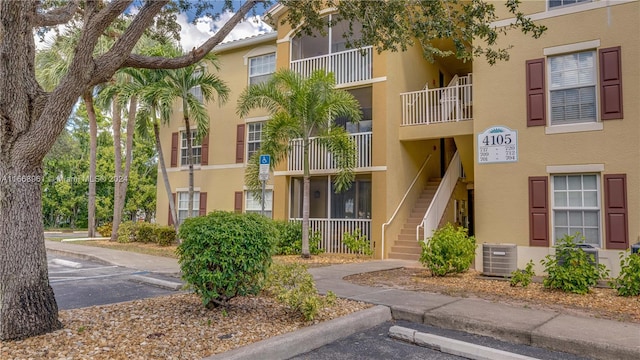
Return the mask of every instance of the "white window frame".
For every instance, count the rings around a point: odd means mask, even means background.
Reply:
[[[194,165],[201,165],[202,153],[202,141],[197,139],[197,130],[191,130],[192,134],[192,149],[194,153]],[[188,166],[187,157],[187,151],[186,134],[186,130],[180,130],[180,162],[181,166]],[[195,151],[199,149],[199,154]]]
[[[276,55],[275,51],[270,53],[264,54],[248,58],[248,84],[251,85],[258,84],[267,81],[271,77],[265,77],[274,73],[276,68]],[[261,64],[254,64],[254,62],[263,61],[266,59],[272,59],[272,64],[269,62],[265,62]],[[258,81],[252,82],[253,78],[263,78]]]
[[[177,191],[176,196],[177,204],[176,204],[178,219],[178,224],[182,224],[182,223],[186,218],[186,212],[188,212],[188,191]],[[191,217],[199,216],[200,198],[200,191],[194,191],[193,196],[194,199],[192,213]]]
[[[258,151],[261,147],[262,139],[262,135],[265,123],[264,121],[259,121],[255,122],[247,122],[246,147],[246,158],[247,162],[253,154]],[[256,127],[256,125],[260,127],[259,131],[253,130],[252,131],[252,127]],[[253,149],[250,149],[250,145],[256,145],[257,143],[257,147]],[[250,139],[252,134],[254,134],[254,139]],[[259,137],[256,141],[255,136]]]
[[[262,203],[253,197],[253,191],[245,190],[244,198],[245,200],[244,209],[245,207],[245,213],[255,213],[260,214],[262,210]],[[272,219],[273,213],[273,189],[265,189],[265,216]]]
[[[552,54],[548,56],[546,60],[547,64],[546,76],[548,85],[546,91],[549,121],[548,122],[548,127],[571,127],[580,126],[595,127],[586,124],[594,124],[599,122],[599,118],[598,114],[599,108],[598,99],[599,101],[598,83],[599,81],[597,51],[593,48],[559,54]],[[552,93],[558,91],[564,91],[573,89],[588,88],[593,88],[594,98],[594,118],[581,120],[572,122],[560,123],[554,123],[553,117],[552,100]],[[585,70],[591,70],[592,81],[569,85],[562,85],[554,88],[552,80],[553,74],[551,65],[552,59],[574,55],[582,53],[591,53],[593,57],[593,65],[591,69],[579,69],[576,71]],[[566,73],[567,70],[558,72],[561,73]]]
[[[600,173],[560,173],[558,174],[551,174],[550,180],[551,182],[551,215],[552,237],[554,244],[558,241],[559,235],[556,234],[556,212],[567,212],[567,228],[570,229],[572,227],[570,221],[570,212],[596,212],[596,217],[598,222],[597,229],[597,243],[585,241],[585,243],[602,249],[602,228],[603,224],[602,217],[602,204],[601,197],[602,195]],[[596,206],[584,206],[584,176],[594,176],[596,185]],[[569,206],[569,194],[578,192],[582,194],[583,206]],[[581,176],[581,189],[568,190],[568,177],[572,176]],[[567,193],[567,202],[566,206],[561,206],[556,204],[556,193]],[[567,184],[567,189],[556,189],[556,179],[561,177],[567,179],[565,183]],[[591,226],[585,226],[583,217],[582,225],[573,227],[590,228],[594,228]],[[575,232],[569,231],[569,235],[575,235]],[[585,235],[581,232],[580,237]],[[588,189],[585,191],[594,191]],[[575,239],[578,241],[582,239]]]
[[[558,0],[562,2],[562,4],[554,6],[551,6],[551,4],[552,0],[546,0],[547,10],[552,10],[569,7],[585,3],[591,2],[594,0]],[[570,3],[564,3],[567,1],[573,1]]]
[[[202,90],[200,85],[194,87],[189,89],[189,93],[193,94],[200,103],[204,103],[204,100]],[[203,73],[204,73],[205,69],[202,67],[200,68],[195,70],[192,75],[194,77],[198,76]]]

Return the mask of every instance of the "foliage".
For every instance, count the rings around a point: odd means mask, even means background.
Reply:
[[[124,243],[135,242],[136,240],[135,236],[137,224],[130,221],[122,222],[119,228],[117,234],[118,236],[117,241],[120,243]]]
[[[628,251],[620,253],[620,262],[621,270],[619,276],[609,284],[616,289],[619,296],[636,296],[640,295],[640,254],[630,254]]]
[[[362,234],[360,229],[358,228],[351,233],[345,232],[342,239],[345,246],[351,251],[357,254],[363,254],[367,256],[371,256],[373,252],[371,248],[370,242],[368,238],[363,234]]]
[[[274,255],[300,255],[302,252],[302,226],[300,222],[292,222],[284,220],[274,220],[273,223],[277,230],[278,234],[274,242]],[[320,247],[321,237],[321,233],[317,231],[311,234],[309,241],[309,246],[310,254],[315,255],[321,254],[323,251]]]
[[[155,243],[161,246],[168,246],[174,244],[176,241],[176,234],[174,228],[170,226],[162,226],[157,224],[145,222],[135,222],[127,221],[122,223],[118,229],[118,234],[117,242],[122,243],[136,242],[143,243]]]
[[[271,261],[273,239],[277,234],[270,220],[258,214],[239,214],[221,211],[214,211],[205,216],[186,219],[180,228],[179,235],[182,241],[177,250],[184,279],[201,298],[204,305],[208,308],[227,304],[233,297],[259,293],[262,287]]]
[[[523,287],[527,287],[532,281],[532,279],[535,274],[533,270],[534,263],[531,259],[527,264],[524,270],[517,269],[511,273],[512,276],[510,282],[510,286],[514,287],[520,285]]]
[[[550,289],[559,289],[566,292],[570,292],[580,294],[585,294],[589,292],[590,288],[596,286],[599,280],[608,277],[608,271],[603,264],[596,264],[593,255],[587,253],[582,249],[578,247],[574,236],[570,235],[565,235],[562,239],[558,239],[557,243],[554,247],[556,250],[556,256],[547,255],[541,262],[545,269],[547,276],[543,281],[543,287]]]
[[[135,229],[134,234],[134,238],[136,242],[145,243],[157,243],[156,236],[156,229],[157,225],[145,222],[137,222],[134,227]]]
[[[96,231],[103,237],[109,237],[111,236],[112,228],[112,223],[108,222],[110,223],[107,223],[97,227]]]
[[[177,239],[176,234],[174,227],[170,226],[164,226],[156,225],[154,231],[155,241],[158,245],[163,246],[169,246],[175,243]]]
[[[286,264],[273,263],[269,270],[265,287],[265,291],[275,297],[278,301],[287,305],[294,311],[302,316],[306,321],[310,321],[314,319],[322,307],[333,305],[336,295],[329,291],[324,298],[319,296],[312,276],[307,270],[305,265],[296,263]]]
[[[300,31],[307,34],[318,33],[326,34],[328,21],[320,11],[327,8],[335,8],[338,14],[333,17],[330,26],[346,18],[348,30],[345,39],[348,48],[356,48],[372,45],[379,51],[403,51],[415,45],[416,40],[422,48],[424,57],[432,62],[437,58],[442,58],[453,55],[462,60],[469,61],[475,56],[484,56],[491,65],[500,60],[509,60],[508,51],[511,47],[497,47],[498,39],[512,29],[517,29],[538,39],[546,30],[545,26],[537,25],[519,10],[520,0],[507,0],[505,4],[507,10],[515,19],[513,25],[504,27],[496,27],[491,24],[498,19],[494,6],[491,2],[483,0],[472,1],[458,0],[439,1],[429,0],[402,0],[386,1],[352,0],[348,1],[330,0],[325,1],[303,0],[304,4],[299,0],[279,0],[281,4],[288,7],[288,11],[281,23],[301,24]],[[437,47],[434,43],[440,39],[451,39],[454,45],[452,50]]]
[[[468,236],[468,230],[463,227],[454,228],[449,222],[446,226],[435,231],[432,237],[425,242],[421,242],[422,252],[419,261],[431,271],[432,275],[437,276],[444,276],[451,273],[461,273],[468,270],[474,258],[476,245],[475,238]]]

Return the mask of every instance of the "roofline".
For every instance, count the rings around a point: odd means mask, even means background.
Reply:
[[[258,35],[251,37],[233,41],[217,45],[211,52],[217,53],[244,47],[258,44],[272,40],[276,40],[277,36],[277,32],[273,31],[268,33]]]
[[[266,13],[265,12],[266,17],[272,17],[272,18],[277,20],[277,18],[280,14],[280,12],[284,10],[285,8],[286,7],[279,2],[275,4],[269,9],[268,9]]]

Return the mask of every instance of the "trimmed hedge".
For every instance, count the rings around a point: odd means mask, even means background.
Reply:
[[[121,243],[137,242],[142,243],[154,243],[163,246],[168,246],[176,243],[176,234],[174,228],[170,226],[163,226],[156,224],[144,222],[134,222],[128,221],[120,224],[118,231],[118,237],[117,241]]]

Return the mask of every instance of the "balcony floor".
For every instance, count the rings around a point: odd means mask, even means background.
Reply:
[[[473,135],[473,120],[464,120],[466,121],[451,122],[432,124],[422,124],[405,126],[401,126],[399,130],[399,141],[407,141],[433,139],[446,138],[464,135]]]

